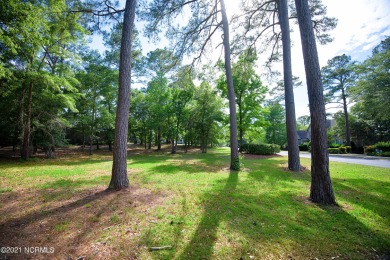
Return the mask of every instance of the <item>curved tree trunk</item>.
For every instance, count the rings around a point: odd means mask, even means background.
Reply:
[[[128,124],[130,101],[131,75],[131,64],[132,60],[131,56],[132,48],[132,41],[136,4],[136,0],[126,0],[126,4],[124,16],[122,35],[120,56],[119,75],[118,106],[117,104],[116,118],[115,133],[113,158],[112,177],[109,185],[109,189],[122,190],[120,189],[129,187],[129,183],[127,171],[127,146]]]
[[[230,140],[231,156],[231,160],[230,169],[237,170],[239,169],[238,144],[237,139],[237,131],[236,112],[235,95],[232,76],[231,61],[230,57],[231,53],[230,47],[229,32],[229,27],[224,0],[220,0],[221,6],[222,17],[223,31],[223,40],[225,59],[225,66],[226,76],[228,89],[228,93],[230,116]]]
[[[280,25],[282,33],[283,57],[284,81],[285,96],[286,118],[287,141],[288,147],[288,166],[289,170],[296,171],[300,171],[300,165],[299,150],[297,133],[296,128],[296,121],[295,108],[293,86],[292,76],[291,59],[291,49],[290,32],[288,16],[288,7],[287,0],[277,0],[277,6],[278,12]]]
[[[302,45],[308,91],[311,122],[312,150],[311,155],[312,159],[311,172],[311,185],[310,200],[316,203],[327,204],[335,204],[335,199],[330,178],[329,165],[329,157],[327,147],[327,140],[326,117],[320,69],[316,45],[308,2],[307,0],[295,0]]]

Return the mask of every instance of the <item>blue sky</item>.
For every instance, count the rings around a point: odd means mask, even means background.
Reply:
[[[362,61],[368,57],[371,53],[372,48],[379,44],[386,36],[390,36],[390,0],[323,0],[324,5],[328,7],[328,16],[336,17],[338,20],[338,26],[334,30],[330,32],[334,39],[333,42],[324,46],[318,45],[318,53],[321,67],[326,65],[327,61],[337,55],[346,54],[351,56],[353,60]],[[300,43],[299,28],[293,28],[294,32],[291,35],[293,43],[292,52],[293,74],[300,77],[304,85],[295,89],[295,100],[297,117],[309,114],[307,92],[305,81],[304,67]],[[162,40],[159,45],[151,43],[146,38],[141,38],[142,46],[144,54],[158,47],[162,47],[169,42]],[[232,15],[234,11],[239,10],[238,5],[239,1],[230,0],[226,1],[228,15]],[[90,46],[101,51],[104,49],[101,37],[95,36]],[[281,69],[281,64],[275,66],[275,69]],[[261,74],[261,66],[259,66],[259,74]],[[331,110],[328,112],[335,112],[338,110]],[[220,50],[215,52],[219,54]],[[218,55],[214,58],[217,59]]]

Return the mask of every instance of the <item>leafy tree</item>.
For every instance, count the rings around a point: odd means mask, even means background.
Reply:
[[[167,36],[171,39],[175,40],[174,52],[176,56],[181,57],[186,53],[192,53],[196,52],[200,54],[193,59],[198,60],[204,53],[206,47],[218,30],[222,30],[223,34],[224,58],[226,76],[227,80],[230,118],[231,158],[230,168],[239,170],[239,164],[237,136],[236,116],[235,97],[232,76],[231,67],[229,31],[229,27],[224,0],[210,1],[212,0],[196,0],[192,1],[172,0],[168,1],[164,0],[156,0],[149,4],[146,9],[142,14],[149,22],[147,26],[147,35],[154,36],[161,32],[162,24],[167,25]],[[189,11],[191,15],[186,25],[177,27],[174,19],[181,13],[185,11]]]
[[[318,56],[313,28],[309,6],[307,0],[295,0],[296,7],[300,31],[302,48],[305,67],[307,85],[308,89],[311,124],[312,147],[311,152],[312,159],[311,174],[311,185],[310,200],[316,203],[329,204],[335,204],[335,200],[329,170],[329,157],[327,147],[327,141],[326,118],[325,107]]]
[[[265,118],[267,123],[266,130],[266,138],[268,143],[278,144],[282,146],[286,144],[286,132],[285,117],[285,113],[284,109],[282,105],[276,102],[269,102],[266,107]]]
[[[171,85],[171,90],[172,96],[171,107],[172,114],[175,118],[173,133],[171,152],[172,154],[176,153],[179,135],[180,129],[184,124],[189,115],[189,110],[188,105],[193,97],[194,96],[195,88],[192,78],[191,67],[185,66],[180,69],[176,75],[175,79]]]
[[[240,56],[239,60],[232,65],[233,78],[233,82],[238,112],[237,116],[239,136],[239,142],[242,146],[245,132],[249,130],[253,124],[260,120],[261,114],[261,104],[264,100],[267,89],[262,83],[259,76],[255,73],[255,63],[257,59],[255,54],[249,50],[247,52]],[[226,79],[223,75],[218,81],[217,88],[221,91],[223,96],[227,97]]]
[[[350,130],[348,116],[348,92],[350,87],[354,86],[357,76],[354,70],[354,64],[356,63],[351,61],[351,57],[344,54],[343,55],[335,57],[328,61],[327,65],[322,68],[321,72],[324,90],[328,91],[327,92],[325,97],[328,103],[334,103],[342,105],[345,119],[345,133],[346,143],[349,147],[351,143]]]
[[[306,115],[304,115],[297,118],[297,128],[300,130],[307,130],[307,129],[310,125],[310,116]]]
[[[217,121],[222,121],[222,101],[218,97],[213,89],[206,82],[202,82],[200,86],[196,89],[195,93],[194,120],[194,126],[196,130],[197,136],[200,143],[202,153],[206,153],[208,145],[213,142],[213,139],[215,139],[215,135],[219,132],[219,127]]]
[[[83,57],[86,64],[84,70],[79,72],[77,76],[81,84],[79,90],[83,95],[78,102],[77,109],[78,107],[79,112],[74,119],[76,122],[75,128],[80,130],[82,134],[83,146],[84,148],[86,134],[88,133],[90,145],[89,153],[92,154],[92,146],[95,141],[99,144],[99,139],[105,139],[109,145],[110,149],[113,137],[113,134],[115,118],[114,113],[116,105],[114,92],[115,93],[117,86],[117,72],[108,67],[104,62],[104,60],[97,51],[92,51]]]
[[[146,92],[146,101],[148,104],[148,109],[150,115],[149,126],[156,131],[156,137],[157,149],[161,151],[162,136],[168,132],[170,126],[168,122],[170,118],[170,113],[171,111],[169,106],[171,98],[171,91],[168,87],[168,79],[162,74],[159,71],[156,76],[149,82]]]
[[[21,88],[19,121],[21,125],[22,145],[21,154],[22,158],[28,159],[30,150],[32,121],[37,122],[38,119],[32,116],[41,114],[35,112],[43,105],[37,103],[35,91],[40,92],[48,90],[54,91],[53,95],[46,95],[45,98],[64,98],[64,103],[59,102],[59,104],[66,104],[68,108],[73,109],[74,98],[70,93],[74,92],[73,86],[75,82],[69,68],[70,63],[73,59],[73,50],[71,46],[81,39],[85,31],[77,14],[66,14],[74,1],[24,2],[7,0],[7,3],[2,5],[1,11],[3,15],[0,22],[0,39],[2,47],[0,56],[5,59],[1,62],[15,75],[17,74],[17,79],[14,83],[20,84]],[[52,117],[58,116],[57,111],[53,108]],[[49,103],[54,100],[43,100]]]
[[[357,82],[355,87],[351,88],[351,92],[352,98],[358,106],[356,110],[359,110],[367,115],[366,118],[374,120],[380,125],[386,125],[390,120],[390,101],[388,97],[390,96],[390,77],[389,73],[390,63],[390,37],[388,37],[374,48],[371,56],[356,68],[359,75],[359,79]]]

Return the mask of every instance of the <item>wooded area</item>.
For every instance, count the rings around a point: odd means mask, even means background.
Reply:
[[[137,3],[127,0],[125,10],[119,10],[110,1],[99,2],[61,1],[23,2],[9,0],[2,5],[1,38],[1,145],[20,149],[21,158],[27,159],[41,148],[51,158],[56,147],[71,144],[78,144],[92,152],[92,146],[106,144],[114,151],[113,176],[122,176],[123,184],[112,185],[118,189],[128,186],[126,178],[126,150],[128,140],[149,149],[156,146],[159,151],[162,143],[170,143],[174,154],[179,143],[187,147],[199,146],[204,153],[208,147],[226,145],[231,147],[231,169],[239,169],[238,147],[244,143],[273,143],[289,148],[289,170],[300,171],[297,128],[304,129],[309,126],[296,125],[293,92],[293,81],[289,51],[289,21],[297,16],[301,32],[310,102],[310,130],[312,138],[310,145],[313,157],[313,171],[327,176],[328,150],[336,136],[355,152],[361,151],[363,146],[389,140],[388,87],[389,37],[375,48],[371,57],[362,63],[352,62],[350,57],[345,55],[336,57],[321,70],[325,96],[324,100],[318,62],[316,66],[308,60],[316,57],[315,38],[322,44],[332,40],[326,32],[336,26],[336,20],[325,16],[326,8],[318,1],[312,1],[306,9],[297,2],[297,9],[285,1],[252,1],[243,6],[243,12],[232,19],[233,26],[246,28],[238,31],[230,42],[228,24],[223,1],[155,1],[139,7],[139,17],[147,22],[144,33],[151,37],[160,37],[163,30],[172,42],[173,49],[157,49],[143,56],[139,33],[133,26]],[[269,90],[256,71],[258,55],[262,55],[261,42],[272,43],[271,55],[266,66],[271,66],[277,54],[282,52],[284,64],[284,80],[281,86],[284,90],[278,96],[265,97]],[[224,58],[212,66],[194,66],[203,56],[214,37],[219,33],[223,36]],[[101,32],[102,25],[112,25],[104,33],[106,51],[103,56],[88,46],[84,39],[92,32]],[[325,104],[322,100],[329,103],[341,102],[343,110],[334,115],[338,125],[327,134]],[[187,24],[176,29],[175,17],[186,9],[191,14]],[[242,53],[231,63],[230,44]],[[182,58],[188,54],[194,54],[194,64],[182,64]],[[143,83],[144,87],[130,90],[130,80]],[[283,41],[283,50],[278,48]],[[348,113],[349,103],[353,104]]]
[[[55,190],[79,188],[76,202],[60,211],[65,213],[94,202],[95,198],[79,199],[79,191],[103,181],[110,191],[139,189],[145,198],[131,201],[150,206],[154,214],[167,221],[151,201],[166,196],[184,207],[189,207],[179,194],[188,192],[175,186],[187,178],[195,182],[193,196],[188,195],[191,206],[201,197],[204,215],[194,212],[198,227],[190,226],[194,236],[183,235],[189,242],[188,246],[167,239],[172,244],[154,245],[151,233],[140,239],[152,251],[179,249],[180,255],[160,252],[160,257],[211,258],[219,224],[236,222],[245,239],[256,242],[256,237],[229,214],[238,210],[230,207],[238,199],[238,206],[248,211],[247,202],[258,216],[262,211],[255,202],[261,190],[255,190],[250,185],[240,186],[239,175],[257,188],[271,187],[280,179],[288,187],[292,201],[284,201],[283,187],[276,185],[278,205],[272,205],[272,198],[267,198],[264,205],[296,207],[336,207],[324,209],[329,215],[337,214],[348,220],[353,218],[346,213],[351,198],[378,196],[378,204],[367,206],[378,211],[388,199],[389,193],[380,188],[377,195],[360,194],[357,188],[342,185],[342,173],[336,172],[335,191],[331,181],[332,168],[345,170],[342,166],[329,164],[329,153],[360,153],[386,157],[390,156],[390,37],[385,38],[363,62],[354,61],[346,54],[334,57],[321,69],[316,46],[333,41],[328,32],[336,27],[338,19],[327,16],[327,10],[320,0],[257,0],[243,1],[240,10],[228,17],[225,0],[127,0],[123,9],[111,0],[34,0],[28,1],[4,0],[0,6],[0,150],[1,205],[15,210],[16,225],[21,233],[26,232],[18,223],[32,222],[56,214],[49,210],[24,216],[10,204],[10,198],[15,198],[18,203],[26,202],[27,198],[18,196],[15,180],[6,171],[15,172],[20,180],[20,185],[38,193],[37,189],[51,189],[42,202],[56,198]],[[292,74],[291,43],[290,35],[292,22],[299,27],[309,101],[310,114],[296,118],[294,87],[303,83]],[[384,229],[384,234],[370,233],[374,241],[370,246],[386,251],[388,232],[384,224],[373,216],[366,228]],[[143,53],[141,35],[156,41],[167,39],[171,46]],[[167,230],[159,224],[154,232],[181,233],[180,225],[191,221],[183,216],[170,222],[177,230]],[[87,39],[94,34],[102,35],[106,49],[103,53],[92,48]],[[128,220],[128,212],[120,211],[103,222],[114,225]],[[0,218],[0,235],[11,233],[12,219]],[[386,172],[370,178],[380,187],[386,185]],[[301,166],[300,151],[310,151],[312,159]],[[43,154],[50,159],[37,162],[44,174],[29,168]],[[286,166],[276,154],[282,149],[289,151]],[[205,229],[210,229],[205,249],[199,245]],[[256,228],[269,221],[254,218],[250,225]],[[208,59],[215,47],[221,52],[219,59]],[[283,77],[273,68],[278,62],[283,62]],[[211,173],[228,173],[227,181],[215,176],[207,177]],[[310,187],[309,202],[302,198],[301,191]],[[240,190],[250,190],[250,195],[228,196]],[[311,245],[299,257],[313,257]],[[361,183],[348,173],[346,178],[363,189]],[[218,198],[230,205],[220,212]],[[368,258],[381,255],[360,248]],[[31,180],[31,176],[41,176],[43,185]],[[359,232],[365,229],[356,221],[350,220]],[[55,229],[67,228],[71,222],[61,222]],[[105,172],[99,172],[91,163],[101,164]],[[292,219],[287,229],[295,233],[295,223]],[[98,214],[89,216],[92,222],[100,222]],[[169,176],[166,183],[163,176],[172,172],[181,178]],[[65,169],[55,172],[68,166],[71,178],[59,178],[68,174]],[[128,173],[135,169],[141,173],[129,178]],[[356,257],[354,249],[348,247],[349,256]],[[88,169],[93,173],[85,180],[83,175]],[[25,176],[17,163],[28,168]],[[350,230],[349,240],[359,235]],[[219,252],[216,258],[226,257],[225,252]],[[262,72],[261,65],[268,69],[267,76]],[[209,193],[203,197],[202,184]],[[232,234],[232,229],[227,227],[227,238]],[[139,249],[143,258],[151,256]],[[312,216],[329,220],[319,213]],[[359,215],[367,212],[356,210],[353,214]],[[200,177],[187,177],[198,172]],[[121,201],[118,207],[127,208]],[[143,214],[135,210],[137,218]],[[140,182],[146,188],[136,187]],[[242,253],[233,252],[242,259]],[[16,154],[19,162],[12,161]],[[316,230],[317,235],[325,230]]]

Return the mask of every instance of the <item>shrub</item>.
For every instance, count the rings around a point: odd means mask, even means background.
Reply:
[[[329,145],[329,148],[338,148],[342,145],[339,144],[333,143]]]
[[[351,146],[344,146],[346,150],[346,153],[351,153]]]
[[[328,148],[329,155],[330,154],[339,154],[340,153],[340,149],[338,148]]]
[[[345,147],[339,147],[338,150],[339,148],[339,153],[342,154],[346,154],[347,152],[347,148]]]
[[[307,143],[301,143],[303,144],[299,145],[299,150],[302,151],[309,151],[309,144]]]
[[[364,146],[364,153],[368,155],[375,155],[375,146],[369,145],[371,146]]]
[[[275,144],[244,144],[240,147],[240,151],[243,152],[251,154],[264,155],[272,155],[277,153],[280,152],[280,146]]]
[[[381,156],[384,157],[390,157],[390,152],[382,152]]]
[[[381,150],[383,152],[390,152],[390,142],[380,142],[376,144],[375,143],[375,148]]]

